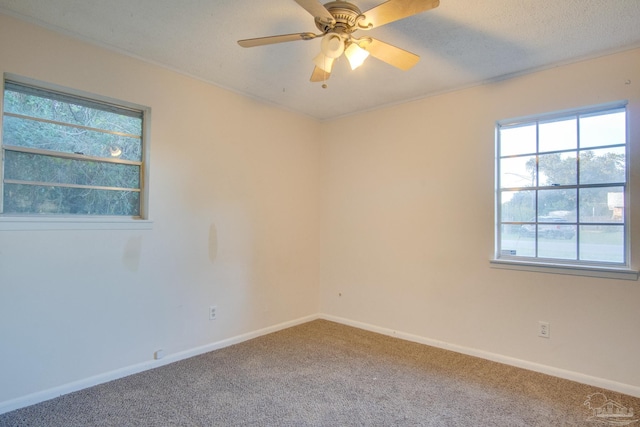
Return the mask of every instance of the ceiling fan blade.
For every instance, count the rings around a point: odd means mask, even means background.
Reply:
[[[363,29],[369,29],[381,26],[394,21],[398,20],[435,8],[439,5],[439,0],[389,0],[363,13],[365,17],[358,25]]]
[[[319,1],[315,0],[295,0],[298,4],[310,13],[316,19],[325,24],[334,24],[335,20],[333,16],[329,12]]]
[[[372,38],[369,43],[362,43],[360,46],[369,52],[372,56],[404,71],[408,70],[418,63],[420,57],[417,55],[384,42]]]
[[[318,36],[312,33],[298,33],[294,34],[290,34],[273,36],[256,38],[250,39],[239,40],[238,44],[243,47],[252,47],[273,44],[293,41],[302,40],[309,40],[313,39]]]
[[[330,72],[325,71],[318,67],[315,67],[312,73],[310,80],[312,82],[323,82],[329,79],[331,74]]]

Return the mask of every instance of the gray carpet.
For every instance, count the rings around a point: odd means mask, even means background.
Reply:
[[[625,408],[635,408],[640,414],[640,399],[480,359],[397,339],[322,320],[317,320],[226,348],[60,397],[49,401],[0,415],[0,426],[237,426],[608,426],[614,421],[635,421],[639,416],[595,417],[593,410],[608,399]],[[590,407],[583,405],[591,395]]]

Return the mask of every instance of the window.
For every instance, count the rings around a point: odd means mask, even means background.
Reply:
[[[629,206],[626,109],[623,103],[607,106],[527,119],[498,122],[497,128],[497,161],[496,170],[497,196],[496,259],[555,265],[562,264],[587,267],[628,267],[628,221],[625,206]]]
[[[44,88],[11,80],[5,80],[4,91],[2,133],[2,192],[0,211],[4,216],[61,217],[122,217],[139,219],[145,217],[145,178],[144,110],[69,93]]]

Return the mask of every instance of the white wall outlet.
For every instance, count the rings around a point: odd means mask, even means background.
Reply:
[[[217,316],[217,306],[210,306],[209,309],[209,320],[216,320]]]
[[[158,349],[154,354],[154,359],[158,360],[163,358],[165,354],[163,349]]]
[[[550,338],[550,326],[549,322],[542,321],[538,321],[538,336],[541,337],[546,338]]]

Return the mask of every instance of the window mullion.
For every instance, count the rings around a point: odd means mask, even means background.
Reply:
[[[535,214],[535,232],[534,237],[535,257],[538,258],[539,254],[539,190],[539,179],[540,175],[539,164],[540,159],[539,152],[539,121],[536,121],[535,143],[536,149],[536,153],[535,186],[535,204],[534,208]]]
[[[88,126],[80,125],[73,123],[64,122],[19,114],[6,112],[4,114],[5,117],[10,117],[37,122],[51,124],[77,129],[85,130],[107,134],[111,135],[127,137],[128,138],[141,139],[140,135],[131,134],[118,131],[114,131],[93,127]]]
[[[576,256],[578,261],[581,260],[581,228],[580,224],[581,192],[582,188],[581,183],[580,167],[581,157],[581,137],[580,116],[578,116],[576,122],[576,166],[575,164],[576,172],[576,226]]]
[[[88,189],[100,190],[115,191],[141,192],[139,188],[112,187],[106,186],[99,186],[78,184],[60,183],[47,182],[31,181],[17,180],[11,179],[4,180],[4,184],[28,185],[33,186],[56,187],[65,188]]]
[[[107,158],[87,155],[80,153],[69,153],[57,151],[40,149],[35,148],[5,145],[4,148],[7,151],[19,152],[39,155],[60,158],[106,163],[130,165],[135,166],[141,166],[142,162],[136,161],[113,158]]]

